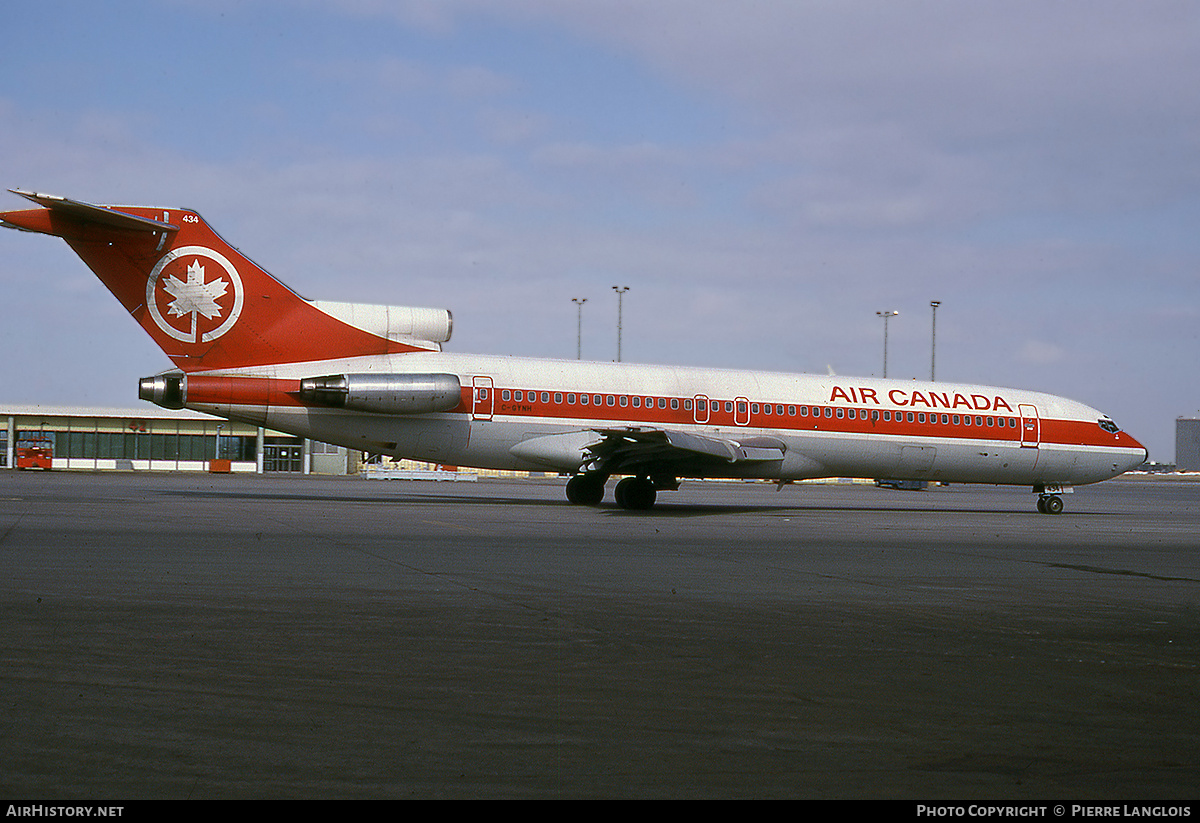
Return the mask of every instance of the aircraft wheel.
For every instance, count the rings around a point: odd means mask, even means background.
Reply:
[[[1056,495],[1046,495],[1039,498],[1038,507],[1039,511],[1046,514],[1057,515],[1062,513],[1064,506],[1062,499]]]
[[[621,508],[632,510],[648,510],[653,507],[656,500],[656,490],[652,482],[646,478],[632,477],[626,477],[619,482],[614,491],[616,501]]]
[[[605,484],[603,479],[582,474],[571,477],[566,486],[566,495],[569,502],[578,505],[596,506],[603,500]]]

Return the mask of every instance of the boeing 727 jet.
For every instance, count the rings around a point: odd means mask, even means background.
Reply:
[[[977,385],[458,354],[442,351],[453,327],[447,310],[305,300],[222,240],[194,210],[94,204],[14,189],[39,207],[0,213],[0,224],[63,238],[164,351],[175,368],[140,380],[139,397],[169,409],[188,409],[367,452],[461,466],[570,473],[565,495],[574,504],[599,505],[613,476],[615,502],[624,509],[649,510],[660,491],[676,489],[687,478],[757,478],[780,483],[826,476],[1029,486],[1038,496],[1038,511],[1055,515],[1063,510],[1062,491],[1112,478],[1146,461],[1147,450],[1103,413],[1082,403],[1045,393]]]

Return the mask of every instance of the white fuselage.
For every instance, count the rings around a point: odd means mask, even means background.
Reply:
[[[478,468],[579,471],[583,447],[600,439],[597,430],[654,428],[688,432],[743,443],[765,438],[784,445],[782,460],[683,467],[679,476],[726,476],[794,480],[817,477],[891,478],[1024,485],[1079,485],[1110,479],[1145,461],[1142,444],[1119,431],[1095,408],[1050,394],[976,385],[525,358],[428,352],[244,368],[236,373],[287,381],[331,373],[447,373],[457,375],[464,391],[461,406],[449,412],[411,415],[382,414],[290,404],[246,406],[188,403],[188,407],[363,451]],[[556,448],[521,447],[532,441],[557,443]]]

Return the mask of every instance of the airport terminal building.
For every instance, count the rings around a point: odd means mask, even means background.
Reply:
[[[267,473],[281,472],[341,475],[358,472],[362,456],[359,452],[185,410],[175,411],[149,406],[136,409],[0,405],[0,468],[40,468],[93,470],[204,471]]]

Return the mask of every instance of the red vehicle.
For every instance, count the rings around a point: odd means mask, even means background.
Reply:
[[[15,465],[17,469],[33,469],[37,468],[48,470],[52,469],[53,449],[53,442],[50,438],[32,437],[28,437],[18,440],[15,451]]]

